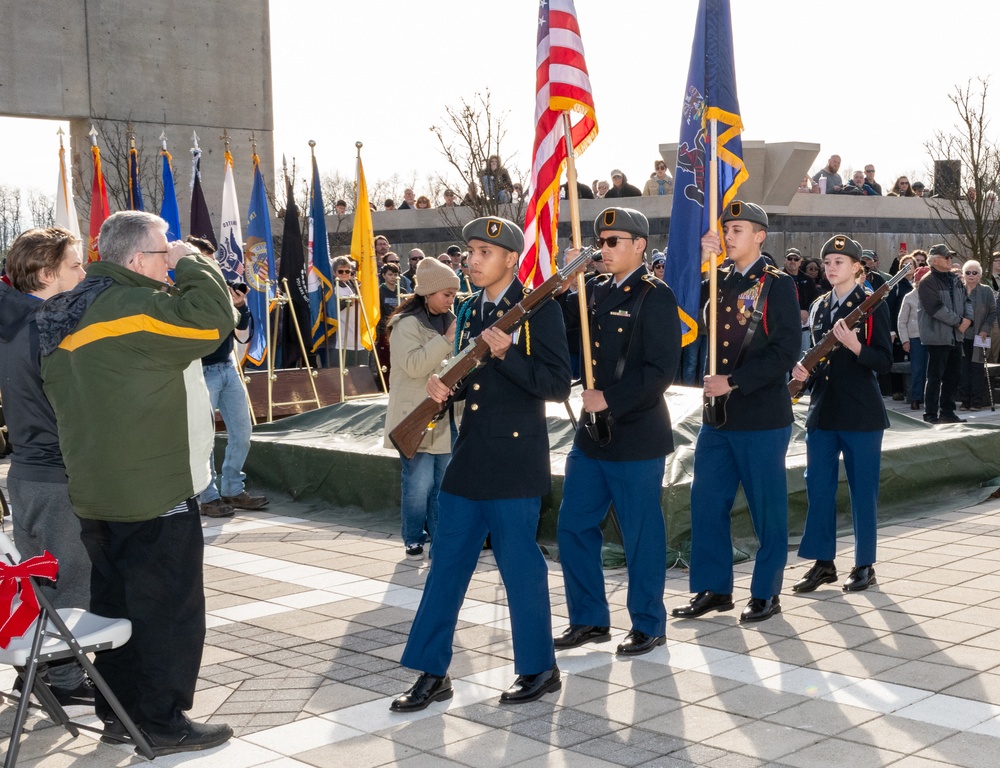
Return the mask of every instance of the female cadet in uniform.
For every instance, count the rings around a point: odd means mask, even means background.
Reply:
[[[855,565],[843,586],[844,591],[861,591],[875,583],[876,536],[881,446],[884,430],[889,424],[876,376],[890,371],[892,358],[888,308],[884,302],[855,330],[848,328],[843,319],[867,298],[864,288],[855,281],[862,270],[860,244],[843,235],[835,235],[821,249],[826,275],[833,290],[814,301],[809,316],[814,345],[831,329],[841,345],[813,372],[810,402],[806,423],[807,461],[806,477],[808,508],[805,531],[797,554],[817,562],[792,588],[794,592],[811,592],[821,585],[838,580],[834,559],[836,552],[836,504],[839,458],[843,454],[850,493],[855,540]],[[797,363],[792,372],[794,378],[805,383],[811,377],[802,365]]]
[[[404,302],[387,322],[387,334],[391,334],[390,353],[391,364],[389,401],[386,412],[385,447],[392,448],[389,433],[425,399],[426,381],[450,355],[455,334],[455,315],[450,311],[459,285],[459,279],[451,268],[434,259],[423,259],[417,267],[415,294]],[[448,416],[437,429],[429,430],[411,460],[401,454],[401,531],[407,559],[423,559],[423,547],[429,536],[433,538],[437,521],[439,487],[450,457],[452,436]]]

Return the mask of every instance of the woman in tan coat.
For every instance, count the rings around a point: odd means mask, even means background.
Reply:
[[[388,321],[389,345],[391,364],[389,401],[386,414],[385,447],[392,447],[388,434],[426,398],[425,384],[432,373],[440,372],[442,364],[451,354],[455,335],[455,317],[451,310],[459,285],[458,277],[452,269],[436,259],[423,259],[417,268],[415,293],[397,309]],[[440,483],[450,458],[453,435],[457,426],[452,424],[453,415],[449,410],[425,436],[412,460],[401,455],[401,531],[408,559],[422,560],[428,538],[433,538],[437,517],[437,500]]]

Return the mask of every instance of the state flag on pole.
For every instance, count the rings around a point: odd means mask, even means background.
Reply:
[[[62,144],[62,129],[60,129],[59,168],[59,178],[57,184],[55,220],[55,226],[64,228],[72,233],[78,240],[81,235],[80,228],[71,186],[67,176],[65,161],[65,150]]]
[[[110,210],[107,192],[102,167],[99,148],[96,143],[96,132],[92,146],[93,166],[93,184],[92,188],[89,230],[88,261],[91,262],[100,260],[98,241],[100,230],[104,222],[110,215]]]
[[[140,180],[138,154],[133,141],[129,151],[128,199],[130,210],[144,211],[144,204]]]
[[[216,253],[216,257],[226,281],[243,281],[244,271],[243,242],[242,229],[233,173],[233,158],[228,149],[225,153],[225,171],[223,191],[220,236]]]
[[[317,351],[328,337],[335,333],[337,328],[338,304],[333,286],[333,277],[330,259],[324,207],[317,163],[313,155],[312,162],[313,169],[309,234],[309,258],[310,262],[309,287],[312,351]]]
[[[160,216],[168,223],[167,240],[170,242],[181,239],[181,231],[178,206],[172,169],[172,157],[164,148],[161,152],[162,165],[163,200],[161,205]]]
[[[249,290],[247,302],[254,326],[254,332],[247,345],[246,356],[249,361],[258,366],[264,362],[269,342],[267,329],[267,314],[275,297],[275,268],[269,206],[259,165],[259,156],[253,154],[254,179],[247,222],[246,263],[245,277]]]
[[[191,192],[190,226],[189,231],[191,235],[202,238],[210,242],[216,249],[218,245],[208,206],[202,189],[200,163],[202,151],[196,146],[191,149],[192,159],[192,174],[190,186]]]
[[[520,262],[519,277],[527,286],[538,286],[554,272],[557,247],[559,191],[562,174],[567,161],[567,151],[562,113],[569,110],[583,115],[571,128],[572,144],[576,157],[586,149],[598,133],[594,102],[573,0],[550,0],[539,4],[536,68],[536,129],[533,148],[531,178],[531,198],[526,212],[524,230],[526,247]]]
[[[697,339],[702,275],[700,237],[710,229],[707,180],[710,137],[709,123],[713,118],[719,122],[717,137],[719,216],[736,196],[740,185],[749,177],[742,156],[741,133],[743,129],[737,94],[729,0],[700,0],[682,112],[664,279],[671,287],[678,301],[684,346]]]
[[[297,363],[303,363],[298,335],[295,329],[296,325],[305,342],[309,343],[311,328],[308,276],[299,212],[294,197],[293,185],[286,179],[286,204],[279,271],[279,280],[284,290],[287,282],[287,292],[289,301],[283,314],[282,355],[282,367],[291,368]]]
[[[373,241],[374,237],[371,211],[362,163],[359,155],[358,162],[358,186],[355,204],[351,251],[351,256],[358,264],[358,280],[363,316],[367,320],[362,325],[361,341],[366,349],[373,350],[375,344],[380,313],[379,279]]]

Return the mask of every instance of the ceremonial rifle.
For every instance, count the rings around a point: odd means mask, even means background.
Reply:
[[[859,323],[868,318],[885,299],[890,291],[912,270],[912,263],[907,263],[888,281],[881,286],[870,295],[843,320],[849,329],[853,330]],[[799,362],[811,376],[817,367],[831,355],[842,344],[836,339],[832,327],[817,344],[804,354]],[[806,383],[793,378],[788,383],[789,392],[793,398],[797,398]]]
[[[535,289],[523,295],[522,300],[490,326],[504,333],[512,332],[526,321],[531,313],[573,277],[574,273],[592,259],[600,249],[589,247],[579,253],[572,261],[556,272]],[[414,457],[427,430],[432,429],[452,400],[440,404],[428,396],[418,406],[391,431],[389,437],[394,446],[410,460]],[[446,364],[439,376],[440,380],[453,391],[472,373],[486,362],[490,351],[488,344],[478,335],[466,348]]]

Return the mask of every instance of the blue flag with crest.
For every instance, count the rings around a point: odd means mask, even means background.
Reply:
[[[252,158],[254,166],[254,178],[247,218],[247,237],[244,255],[245,263],[244,277],[249,290],[246,301],[253,320],[254,331],[248,343],[245,357],[255,365],[261,365],[265,359],[269,341],[267,332],[267,314],[275,297],[275,286],[276,274],[269,206],[259,163],[259,158],[255,153]]]
[[[682,325],[684,346],[697,339],[702,276],[700,238],[710,229],[707,179],[710,151],[710,120],[717,120],[717,138],[719,215],[736,196],[739,187],[749,177],[743,161],[741,135],[743,128],[737,95],[730,7],[730,0],[700,0],[684,99],[674,180],[674,191],[664,277],[677,297]]]
[[[309,233],[309,295],[312,326],[312,344],[311,351],[316,352],[328,337],[336,332],[338,304],[334,289],[334,285],[325,218],[325,211],[317,163],[314,156],[312,160],[313,170]]]

